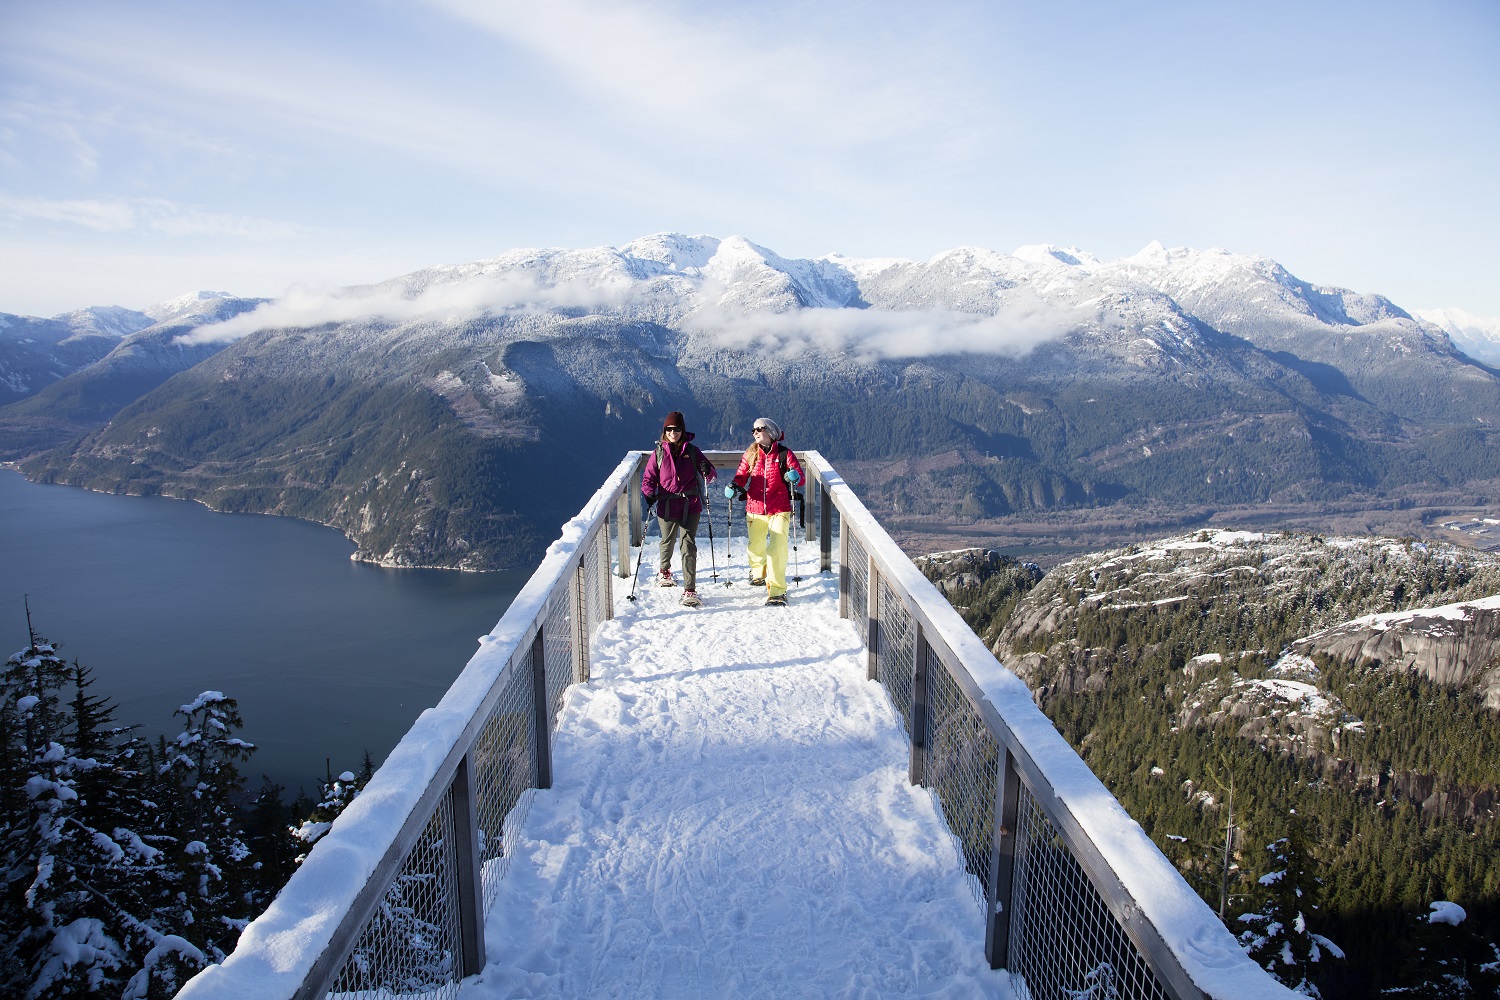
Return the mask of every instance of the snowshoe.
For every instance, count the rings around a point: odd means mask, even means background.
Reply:
[[[765,606],[787,606],[787,601],[785,595],[769,595],[765,602]]]
[[[662,569],[658,577],[659,586],[664,587],[673,587],[677,585],[670,569]]]
[[[702,606],[702,602],[694,590],[686,590],[683,595],[680,603],[684,606],[694,608]]]

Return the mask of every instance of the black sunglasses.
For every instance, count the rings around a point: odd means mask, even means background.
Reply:
[[[665,433],[683,433],[685,428],[678,427],[668,427],[663,429]]]

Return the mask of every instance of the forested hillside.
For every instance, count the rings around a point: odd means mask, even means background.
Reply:
[[[1005,664],[1027,681],[1044,712],[1236,933],[1254,929],[1241,915],[1266,910],[1272,893],[1258,880],[1280,865],[1290,842],[1308,879],[1308,925],[1347,951],[1343,962],[1324,955],[1312,972],[1325,997],[1363,997],[1440,978],[1436,958],[1465,963],[1474,993],[1419,995],[1487,995],[1500,984],[1500,862],[1500,718],[1485,704],[1500,671],[1493,654],[1500,589],[1500,558],[1468,550],[1394,539],[1204,532],[1075,559],[1046,573],[990,553],[947,554],[926,560],[926,569]],[[1386,648],[1407,651],[1386,661],[1332,657],[1327,650],[1351,619],[1381,614],[1356,626],[1386,633]],[[1434,901],[1454,902],[1469,914],[1457,927],[1425,920]],[[1448,652],[1423,659],[1434,638],[1433,621],[1442,621]]]

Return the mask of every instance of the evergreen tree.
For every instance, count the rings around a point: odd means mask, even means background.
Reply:
[[[1405,938],[1407,953],[1402,975],[1403,985],[1386,992],[1414,1000],[1469,1000],[1500,995],[1500,953],[1491,942],[1485,942],[1468,929],[1466,911],[1454,902],[1440,900],[1430,903],[1427,913],[1415,912],[1409,918]]]
[[[115,766],[113,747],[106,738],[112,711],[107,700],[88,696],[88,671],[75,663],[70,669],[51,644],[32,632],[30,647],[9,658],[3,676],[3,713],[9,716],[3,728],[8,741],[4,779],[9,800],[19,804],[4,816],[3,929],[3,984],[28,997],[65,997],[101,991],[119,992],[134,967],[134,956],[149,950],[157,936],[140,917],[155,853],[142,843],[116,801],[104,793]],[[65,686],[74,686],[71,713],[63,708]]]
[[[340,815],[360,792],[373,773],[373,763],[367,751],[360,776],[346,770],[335,778],[331,773],[331,767],[325,760],[326,776],[320,783],[321,794],[320,799],[304,821],[289,830],[298,843],[300,852],[294,861],[300,865],[316,842],[325,835],[335,819]]]
[[[174,713],[184,718],[184,727],[167,750],[169,755],[158,767],[168,792],[174,794],[182,815],[171,860],[184,876],[175,924],[211,963],[222,961],[232,949],[242,928],[254,914],[255,898],[249,849],[239,828],[232,801],[244,785],[237,764],[248,759],[256,747],[234,735],[242,725],[236,701],[217,691],[206,691]]]
[[[300,843],[293,834],[292,813],[285,800],[285,788],[263,775],[262,785],[251,806],[247,824],[247,841],[254,857],[253,879],[257,910],[262,908],[262,900],[268,903],[286,882],[297,867],[296,858],[301,849]]]
[[[1294,811],[1289,817],[1288,835],[1266,846],[1271,869],[1258,880],[1264,891],[1257,911],[1243,914],[1238,919],[1247,926],[1239,938],[1252,958],[1296,992],[1313,997],[1322,995],[1312,979],[1321,971],[1318,964],[1327,958],[1343,959],[1343,951],[1325,937],[1312,930],[1309,919],[1317,914],[1321,880],[1312,874],[1303,821]]]

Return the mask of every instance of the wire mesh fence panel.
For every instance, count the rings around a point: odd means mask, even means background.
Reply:
[[[877,678],[885,688],[909,737],[911,732],[911,715],[913,699],[913,667],[915,636],[909,611],[898,595],[883,578],[879,582],[877,613],[879,623],[879,636],[877,652]]]
[[[532,787],[535,774],[536,741],[530,648],[516,655],[518,660],[494,710],[477,737],[470,753],[470,773],[475,803],[484,908],[488,909],[503,877],[509,853],[508,835],[524,821],[525,808],[531,799],[525,793]]]
[[[848,539],[848,587],[847,603],[849,617],[855,624],[862,643],[867,649],[869,644],[867,613],[868,557],[857,535],[851,533]]]
[[[985,885],[989,879],[990,861],[994,847],[994,813],[1001,746],[959,686],[948,666],[930,646],[927,652],[927,678],[928,712],[925,783],[939,798],[948,827],[959,842],[970,878],[970,887],[981,910],[986,906]]]
[[[583,562],[582,583],[584,618],[580,631],[585,646],[579,653],[582,679],[587,680],[588,650],[590,637],[605,617],[604,604],[604,593],[600,584],[606,569],[604,557],[597,539],[586,544]]]
[[[830,503],[828,508],[829,514],[829,532],[830,566],[832,571],[837,572],[839,568],[840,539],[842,531],[841,524],[841,516],[836,506]],[[822,530],[821,523],[819,529],[820,534]]]
[[[431,998],[456,997],[460,981],[459,904],[452,793],[445,794],[341,967],[330,988],[330,996],[368,998],[422,995]]]
[[[1008,964],[1017,993],[1035,1000],[1166,1000],[1171,996],[1127,935],[1024,783],[1019,803]]]
[[[559,587],[554,592],[543,628],[545,681],[549,710],[549,728],[555,725],[565,691],[574,682],[574,637],[572,603],[568,587]]]

